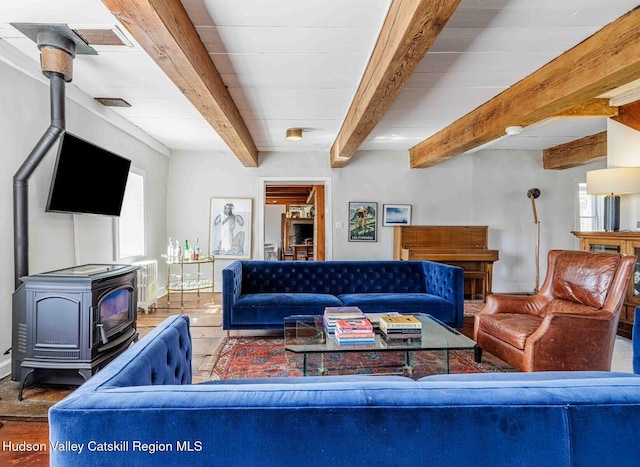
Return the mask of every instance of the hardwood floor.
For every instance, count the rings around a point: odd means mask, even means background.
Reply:
[[[7,466],[15,465],[18,466],[49,466],[48,434],[49,436],[47,421],[35,421],[27,422],[10,420],[0,422],[0,441],[2,448],[0,451],[0,465]],[[39,451],[23,451],[26,445],[40,449]],[[11,448],[6,444],[11,443]]]
[[[29,386],[25,388],[23,401],[17,401],[19,384],[8,377],[0,382],[0,466],[49,466],[49,457],[47,411],[49,407],[70,393],[74,387]],[[157,308],[147,313],[139,313],[137,325],[140,336],[144,336],[167,317],[176,314],[185,314],[189,316],[193,347],[192,365],[194,374],[193,383],[205,380],[209,377],[205,370],[200,370],[203,362],[216,347],[220,339],[224,334],[221,327],[220,293],[215,293],[212,302],[210,293],[201,293],[200,298],[194,293],[184,293],[184,308],[181,308],[179,294],[172,292],[169,305],[166,297],[159,299]],[[27,446],[41,449],[38,451],[24,451]]]

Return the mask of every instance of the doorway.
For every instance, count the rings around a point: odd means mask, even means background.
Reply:
[[[326,234],[327,230],[326,226],[330,225],[330,179],[314,177],[290,179],[280,178],[262,178],[259,205],[259,232],[260,236],[258,258],[281,260],[325,260],[331,258],[331,236]]]

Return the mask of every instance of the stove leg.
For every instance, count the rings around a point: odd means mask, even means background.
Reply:
[[[36,370],[33,368],[28,371],[28,372],[24,373],[24,369],[21,379],[21,381],[19,389],[18,400],[21,401],[23,400],[23,391],[27,378]]]

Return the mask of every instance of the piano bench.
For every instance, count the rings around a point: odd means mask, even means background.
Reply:
[[[464,279],[470,281],[471,299],[475,299],[476,293],[476,287],[479,282],[481,286],[481,293],[483,301],[486,301],[487,290],[488,272],[484,271],[464,270]]]

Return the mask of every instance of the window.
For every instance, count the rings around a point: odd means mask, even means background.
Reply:
[[[586,183],[583,182],[578,184],[578,200],[579,212],[578,225],[577,227],[579,231],[599,231],[603,230],[603,204],[604,196],[595,196],[587,194]]]
[[[116,255],[115,260],[126,258],[145,256],[145,203],[144,176],[143,172],[132,167],[129,173],[120,217],[116,219]]]

